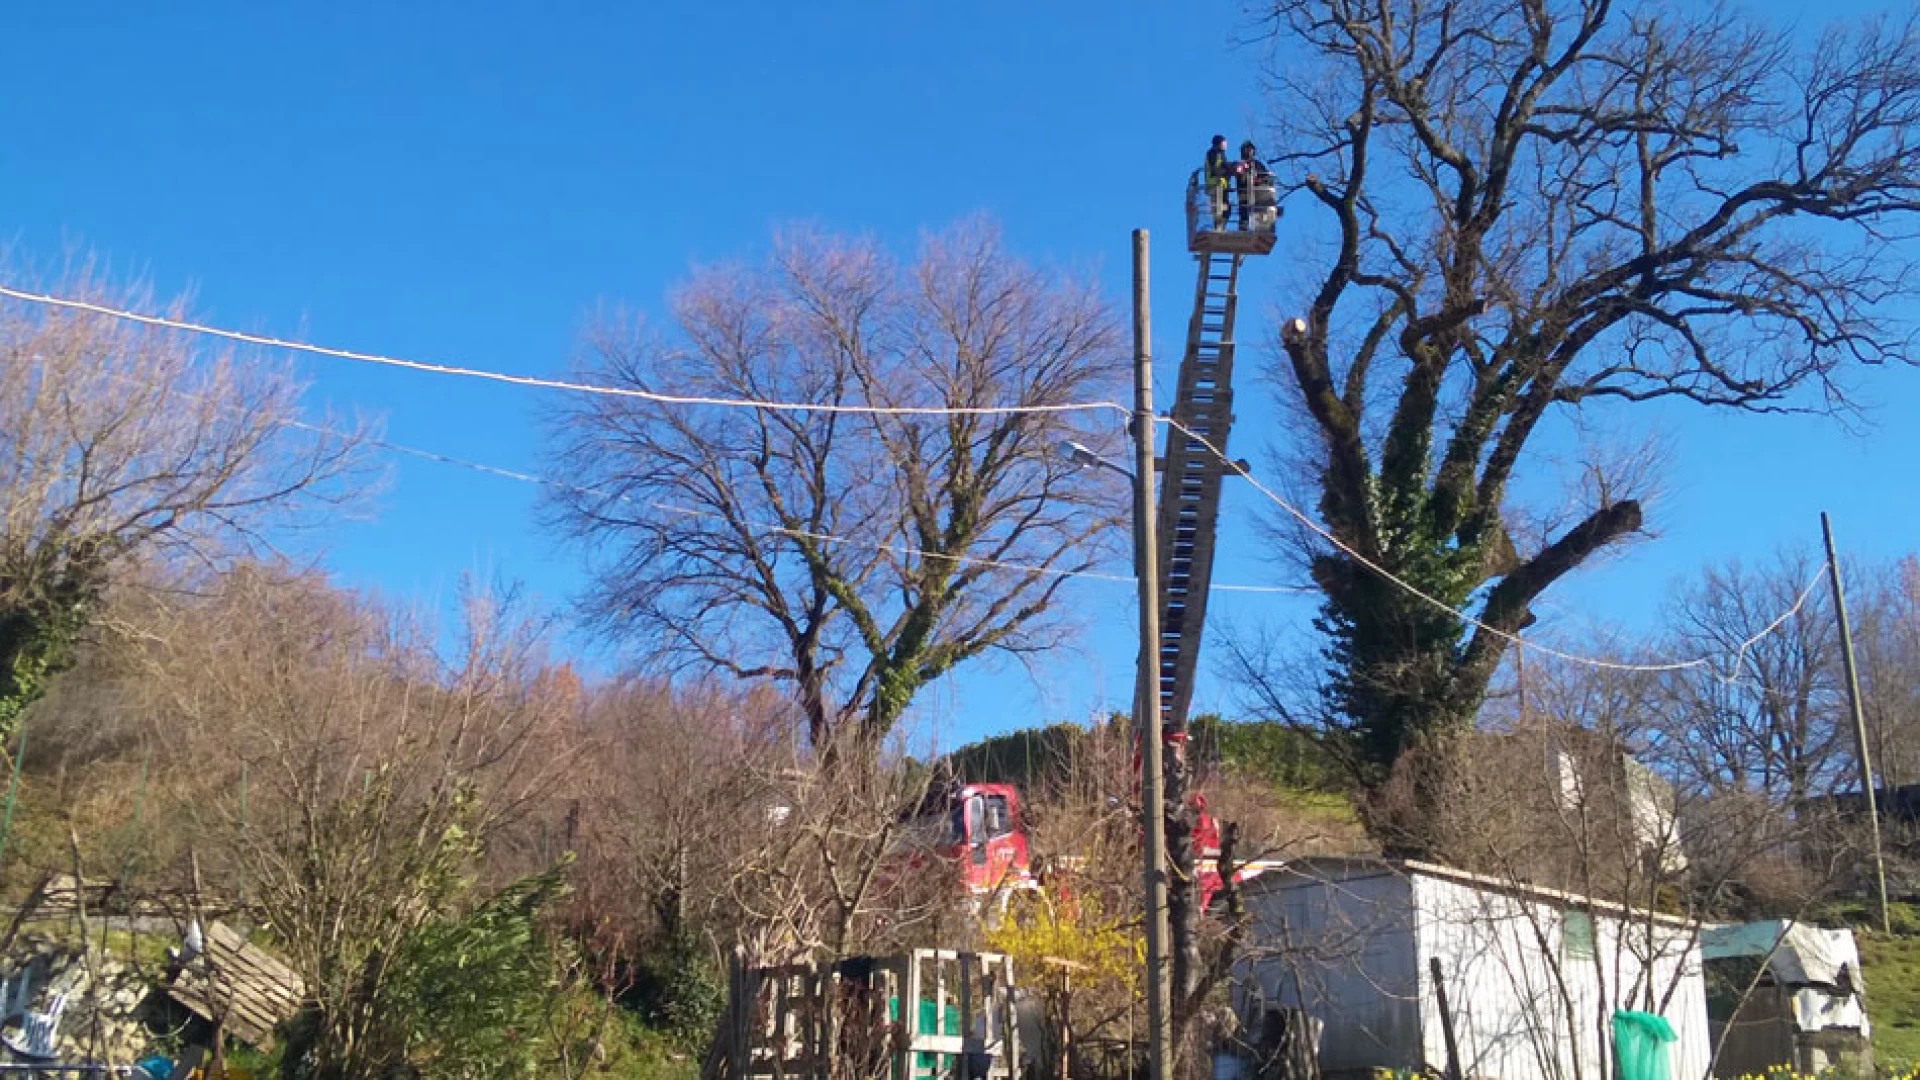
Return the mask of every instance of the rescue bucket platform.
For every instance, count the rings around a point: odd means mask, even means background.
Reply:
[[[1216,197],[1204,184],[1201,170],[1196,170],[1189,178],[1186,201],[1186,226],[1189,251],[1198,254],[1261,255],[1270,253],[1275,243],[1275,227],[1279,214],[1276,193],[1270,176],[1263,176],[1250,187],[1252,206],[1243,209],[1234,201],[1238,191],[1230,186]]]

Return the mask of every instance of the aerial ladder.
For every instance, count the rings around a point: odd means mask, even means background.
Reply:
[[[1187,246],[1198,262],[1195,292],[1162,461],[1157,513],[1160,595],[1157,688],[1161,713],[1168,806],[1185,808],[1168,819],[1167,847],[1177,874],[1199,882],[1187,901],[1204,906],[1219,887],[1219,832],[1194,787],[1186,752],[1189,715],[1213,571],[1220,500],[1225,476],[1239,469],[1225,457],[1233,416],[1232,380],[1238,280],[1244,258],[1272,251],[1278,210],[1270,174],[1261,167],[1239,191],[1247,205],[1227,206],[1223,192],[1209,191],[1201,171],[1189,179],[1186,202]],[[1175,907],[1183,906],[1176,889]]]
[[[1219,504],[1224,477],[1240,469],[1223,458],[1233,417],[1231,385],[1239,272],[1246,257],[1272,251],[1277,213],[1271,181],[1263,171],[1247,189],[1251,196],[1244,218],[1236,205],[1219,212],[1198,174],[1188,182],[1187,240],[1198,266],[1193,308],[1170,416],[1180,427],[1169,426],[1158,503],[1160,637],[1156,687],[1161,708],[1167,804],[1183,810],[1168,817],[1167,848],[1176,876],[1194,887],[1170,890],[1176,937],[1193,921],[1180,917],[1182,904],[1203,911],[1222,885],[1220,834],[1192,780],[1185,753],[1190,706],[1213,568]],[[962,784],[956,779],[951,788],[930,797],[915,819],[917,831],[941,837],[933,850],[961,865],[968,890],[977,897],[1039,886],[1031,867],[1017,790],[1006,784]],[[1235,876],[1244,880],[1272,864],[1235,860]]]

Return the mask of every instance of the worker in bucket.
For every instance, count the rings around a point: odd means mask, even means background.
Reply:
[[[1273,201],[1273,183],[1271,171],[1257,156],[1257,148],[1251,140],[1245,140],[1239,147],[1240,158],[1233,164],[1240,229],[1244,231],[1260,225],[1270,228],[1272,224],[1263,218],[1256,222],[1252,212],[1261,206],[1262,199],[1270,205]]]
[[[1227,218],[1228,184],[1234,173],[1234,163],[1229,160],[1225,135],[1216,134],[1212,139],[1205,161],[1204,178],[1211,207],[1213,226],[1216,230],[1223,228]]]

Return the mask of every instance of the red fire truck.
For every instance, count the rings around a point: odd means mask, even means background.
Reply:
[[[930,801],[909,823],[906,831],[916,847],[957,868],[968,893],[978,899],[1041,887],[1034,867],[1018,789],[1008,784],[956,784]],[[1190,802],[1197,812],[1194,835],[1194,860],[1203,912],[1223,885],[1220,869],[1220,835],[1217,822],[1207,813],[1204,795],[1195,794]],[[1245,881],[1272,867],[1263,861],[1237,866],[1235,880]]]

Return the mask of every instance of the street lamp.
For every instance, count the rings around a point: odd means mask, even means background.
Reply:
[[[1069,439],[1058,443],[1057,450],[1060,457],[1070,463],[1083,468],[1088,467],[1102,468],[1126,478],[1131,484],[1134,480],[1134,473],[1105,459],[1083,444]]]

